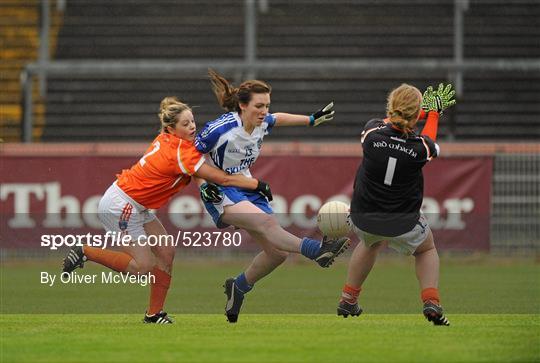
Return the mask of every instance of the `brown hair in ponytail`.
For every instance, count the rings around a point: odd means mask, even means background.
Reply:
[[[237,88],[233,87],[226,79],[210,68],[208,72],[211,81],[212,89],[221,107],[230,112],[236,111],[241,114],[241,110],[238,104],[248,104],[251,100],[253,93],[271,93],[271,87],[263,81],[257,80],[249,80],[244,82]]]

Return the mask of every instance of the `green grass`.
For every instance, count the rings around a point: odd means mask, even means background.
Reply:
[[[428,325],[417,315],[368,315],[353,319],[339,319],[332,315],[293,315],[247,314],[235,325],[226,324],[222,315],[199,314],[177,316],[177,324],[170,326],[147,326],[139,323],[140,315],[5,315],[1,317],[2,337],[2,362],[130,362],[340,362],[530,362],[540,360],[539,335],[540,321],[537,315],[484,315],[460,314],[452,316],[452,327],[436,327]]]
[[[7,261],[1,265],[1,313],[142,313],[146,307],[148,287],[127,284],[111,285],[98,283],[90,285],[56,284],[52,287],[40,283],[40,271],[59,273],[59,261],[49,261],[15,262]],[[444,259],[441,264],[440,290],[445,309],[450,313],[527,313],[540,314],[540,266],[532,261],[479,259]],[[344,260],[329,269],[322,269],[311,263],[293,261],[282,266],[257,284],[249,296],[244,313],[333,313],[346,275],[347,266]],[[224,298],[222,284],[226,277],[235,276],[248,264],[248,260],[228,262],[222,262],[218,259],[186,261],[179,257],[175,266],[166,308],[170,312],[186,314],[206,313],[213,314],[222,312]],[[364,286],[361,298],[364,309],[370,313],[419,313],[419,292],[412,258],[384,258],[377,263]],[[109,270],[89,262],[79,273],[94,274]]]
[[[259,283],[248,296],[238,325],[227,324],[222,314],[224,303],[222,284],[225,278],[237,274],[247,264],[247,260],[224,262],[218,259],[188,261],[178,256],[166,309],[177,321],[173,326],[147,326],[140,323],[148,298],[148,288],[135,285],[40,285],[39,271],[57,272],[58,261],[3,261],[1,267],[0,362],[180,362],[332,362],[336,361],[395,362],[540,362],[540,265],[531,260],[496,259],[483,257],[453,259],[444,257],[441,264],[441,293],[445,310],[452,325],[448,327],[434,327],[423,320],[412,258],[382,258],[372,271],[361,295],[361,304],[365,312],[360,318],[346,319],[335,317],[335,308],[346,272],[346,264],[342,261],[327,271],[297,260],[286,264]],[[98,273],[104,269],[90,263],[80,273]]]

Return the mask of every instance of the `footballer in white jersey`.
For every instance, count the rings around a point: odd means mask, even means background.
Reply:
[[[207,162],[230,174],[242,174],[251,178],[250,168],[255,162],[259,156],[264,136],[269,134],[276,121],[275,115],[266,114],[262,123],[254,128],[250,135],[244,128],[242,122],[237,112],[230,112],[222,115],[214,121],[209,121],[195,139],[195,146],[201,153],[206,154]],[[224,196],[220,203],[205,203],[206,208],[212,217],[216,225],[222,229],[229,225],[222,222],[221,217],[226,206],[235,204],[244,200],[248,200],[266,213],[273,213],[267,199],[259,193],[240,188],[219,186]]]
[[[251,290],[256,282],[270,273],[286,260],[289,253],[301,254],[322,267],[329,267],[332,263],[348,246],[351,241],[347,238],[316,240],[308,237],[300,238],[283,229],[275,217],[267,199],[272,197],[268,186],[260,188],[261,193],[238,188],[219,186],[198,180],[202,199],[207,210],[211,215],[216,225],[221,228],[231,225],[246,230],[255,242],[261,246],[262,250],[245,270],[236,277],[227,279],[224,284],[227,300],[225,311],[228,321],[232,323],[237,322],[245,294]],[[230,174],[251,176],[249,169],[258,158],[264,137],[268,134],[274,126],[315,126],[333,119],[333,102],[309,116],[284,113],[269,114],[271,87],[263,81],[249,80],[235,87],[215,71],[209,70],[210,79],[214,93],[219,103],[227,112],[215,120],[208,123],[196,137],[195,146],[200,152],[207,155],[211,164]]]
[[[197,136],[195,142],[196,148],[202,153],[207,154],[208,162],[230,174],[236,174],[241,173],[247,176],[251,176],[249,169],[254,163],[259,155],[264,136],[268,135],[274,125],[276,120],[275,116],[271,114],[267,114],[260,126],[255,127],[251,134],[247,133],[237,112],[229,112],[221,116],[216,120],[208,122],[204,128]]]

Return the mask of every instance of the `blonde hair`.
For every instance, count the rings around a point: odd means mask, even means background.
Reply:
[[[187,110],[191,111],[190,106],[182,102],[176,97],[166,97],[161,101],[158,115],[161,125],[160,131],[163,132],[168,133],[167,126],[174,127],[178,121],[177,116],[181,114],[183,111]]]
[[[233,86],[223,77],[213,70],[209,69],[208,73],[211,81],[212,89],[221,107],[230,112],[235,111],[240,113],[241,111],[239,104],[246,104],[250,102],[253,93],[257,93],[259,94],[266,93],[271,94],[271,87],[263,81],[257,80],[250,80],[243,82],[237,89]]]
[[[421,92],[415,87],[411,85],[403,83],[398,87],[391,91],[387,100],[387,115],[391,123],[402,130],[405,135],[412,132],[419,116],[422,97]]]

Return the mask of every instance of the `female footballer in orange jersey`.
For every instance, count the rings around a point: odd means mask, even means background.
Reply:
[[[166,97],[161,102],[159,116],[161,123],[161,132],[154,140],[142,158],[134,165],[117,176],[117,180],[108,188],[99,203],[98,214],[100,220],[106,230],[130,236],[132,241],[138,241],[151,235],[158,236],[167,234],[159,219],[149,210],[159,208],[168,202],[173,195],[189,184],[192,175],[218,184],[256,190],[271,199],[270,187],[266,183],[241,175],[230,175],[205,163],[205,159],[193,144],[196,128],[192,111],[188,105],[180,101],[175,97]],[[149,306],[143,321],[147,323],[172,323],[171,319],[162,310],[171,279],[172,266],[175,253],[175,246],[150,246],[134,243],[121,251],[112,251],[89,246],[75,246],[70,250],[63,263],[63,272],[70,272],[83,265],[88,260],[96,262],[121,273],[144,274],[151,273],[156,279],[151,285]]]

